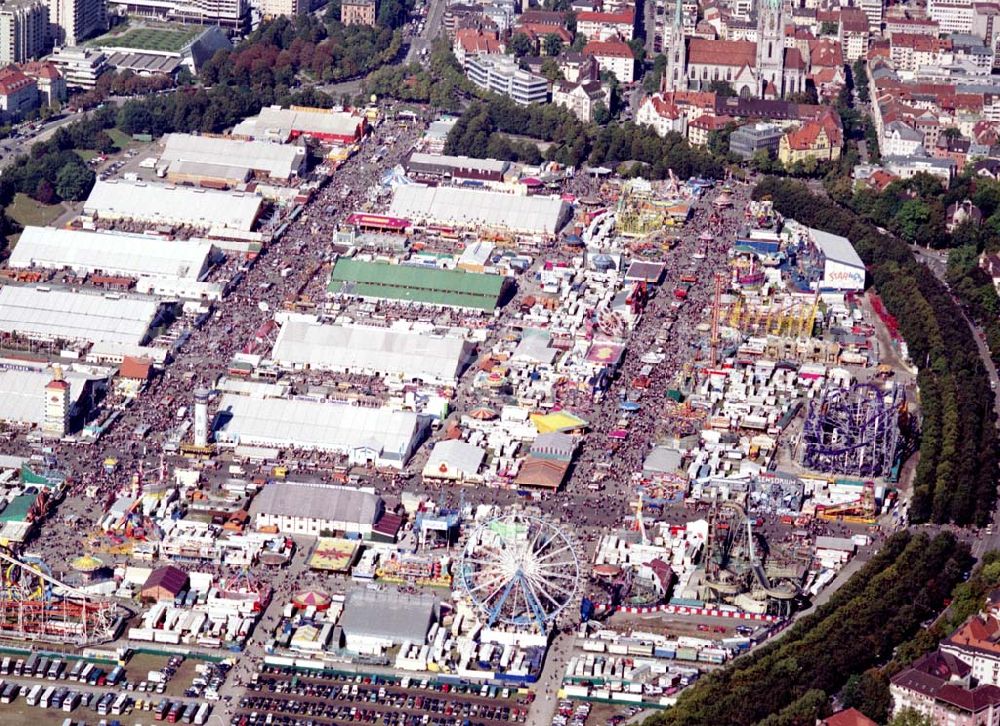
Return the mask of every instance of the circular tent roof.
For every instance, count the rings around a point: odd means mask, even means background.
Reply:
[[[312,606],[319,610],[325,610],[331,605],[331,599],[329,595],[323,591],[319,590],[304,590],[293,596],[292,601],[297,607],[304,608]]]
[[[98,558],[91,555],[84,555],[73,559],[69,566],[74,570],[79,572],[90,573],[98,570],[104,566],[104,562]]]

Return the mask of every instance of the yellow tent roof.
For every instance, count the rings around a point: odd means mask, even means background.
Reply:
[[[587,421],[567,411],[558,411],[553,413],[543,414],[531,414],[530,419],[540,434],[570,431],[582,428],[588,425]]]

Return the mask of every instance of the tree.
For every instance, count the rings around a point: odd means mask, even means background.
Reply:
[[[544,59],[541,66],[541,75],[551,82],[555,82],[560,80],[564,80],[563,74],[554,58],[549,57]]]
[[[534,52],[534,44],[530,38],[524,33],[517,32],[511,37],[507,45],[507,52],[511,54],[516,58],[520,58],[529,55]]]
[[[736,93],[731,84],[725,80],[719,79],[711,82],[708,89],[710,92],[714,92],[717,96],[723,98],[736,96]]]
[[[889,722],[889,726],[936,726],[936,722],[932,717],[922,714],[914,709],[910,708],[904,708]]]
[[[41,179],[38,183],[32,195],[34,199],[43,204],[52,204],[56,202],[56,195],[52,185],[47,179]]]
[[[603,101],[597,101],[593,107],[592,114],[594,123],[600,126],[607,124],[611,120],[611,115],[609,109]]]
[[[543,50],[546,56],[557,56],[562,52],[564,45],[563,41],[556,33],[548,33],[543,38]]]
[[[400,27],[406,23],[409,13],[408,9],[404,3],[399,0],[381,0],[378,13],[378,24],[383,27],[393,29]]]
[[[820,35],[833,36],[837,35],[839,31],[839,27],[837,22],[829,21],[825,21],[821,24]]]
[[[948,127],[941,131],[941,136],[948,139],[961,139],[962,135],[961,131],[956,127]]]
[[[93,171],[80,165],[66,165],[57,173],[55,191],[60,198],[67,200],[79,201],[86,198],[94,184],[95,175]]]

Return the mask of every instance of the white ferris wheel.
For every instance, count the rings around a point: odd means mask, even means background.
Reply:
[[[503,624],[519,626],[534,626],[544,633],[563,609],[571,603],[578,591],[580,572],[579,562],[573,545],[563,531],[546,519],[522,514],[509,514],[489,520],[475,530],[469,538],[459,564],[459,579],[463,589],[476,608],[486,616],[487,625]]]

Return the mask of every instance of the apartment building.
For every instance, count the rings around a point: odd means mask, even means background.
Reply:
[[[477,86],[509,97],[520,105],[527,105],[531,103],[542,103],[548,100],[548,91],[549,83],[546,78],[520,69],[512,58],[505,56],[479,55],[466,59],[466,74]]]
[[[0,5],[0,64],[22,63],[38,58],[48,50],[48,3],[44,0],[14,0]]]

